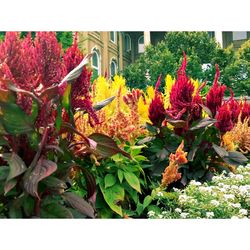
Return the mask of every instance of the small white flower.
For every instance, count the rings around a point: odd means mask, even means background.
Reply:
[[[180,213],[183,211],[179,208],[177,208],[176,207],[175,212]]]
[[[161,215],[160,213],[158,216],[159,219],[162,219],[163,217],[162,213]]]
[[[231,219],[238,219],[240,218],[236,216],[232,216]]]
[[[180,203],[184,203],[188,201],[189,197],[186,195],[184,194],[179,196],[179,201]]]
[[[236,175],[230,172],[228,175],[230,178],[234,178],[235,176]]]
[[[224,183],[218,183],[219,188],[220,187],[224,187]]]
[[[211,200],[211,202],[210,202],[212,205],[217,206],[220,204],[219,201],[215,200]]]
[[[213,218],[214,217],[214,213],[212,212],[206,212],[206,217],[209,218]]]
[[[239,180],[243,180],[244,178],[244,176],[240,174],[236,174],[235,177],[235,179]]]
[[[233,186],[232,184],[231,189],[238,190],[238,186],[234,185]]]
[[[212,181],[216,181],[214,182],[221,180],[222,179],[221,176],[213,176]]]
[[[220,188],[220,191],[223,193],[227,192],[225,191],[227,190],[223,187],[224,188]]]
[[[150,211],[147,213],[149,217],[153,217],[155,214],[155,212],[151,210],[152,211]]]
[[[201,183],[197,181],[193,180],[190,182],[190,185],[199,186],[201,186]]]
[[[239,203],[233,203],[230,205],[234,208],[240,208],[241,206],[241,204]]]
[[[168,212],[167,211],[163,211],[162,214],[163,215],[167,215]]]
[[[224,194],[224,198],[227,200],[232,200],[236,197],[232,194]]]
[[[179,189],[174,187],[173,190],[175,192],[181,191]]]
[[[158,192],[157,195],[159,197],[163,197],[163,193],[162,192]]]
[[[184,213],[184,212],[180,214],[180,217],[184,219],[188,217],[187,216],[190,214],[188,213]]]
[[[245,209],[240,209],[239,212],[241,215],[248,215],[248,211]]]

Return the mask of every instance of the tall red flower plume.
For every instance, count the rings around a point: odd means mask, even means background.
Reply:
[[[89,115],[89,118],[91,118],[96,122],[94,123],[99,123],[98,118],[92,106],[91,98],[90,93],[90,85],[91,85],[90,81],[92,73],[90,70],[89,72],[85,66],[80,76],[76,79],[74,83],[72,83],[71,96],[71,103],[72,107],[75,111],[77,109],[81,109],[85,110]],[[75,36],[74,42],[72,46],[66,50],[66,51],[63,57],[63,60],[65,64],[68,73],[72,70],[77,66],[78,66],[84,57],[77,45],[77,36]]]
[[[187,62],[186,56],[184,53],[184,58],[181,66],[178,71],[177,75],[177,79],[174,84],[171,91],[170,96],[170,101],[172,109],[173,110],[178,114],[178,113],[184,109],[186,109],[190,108],[192,101],[193,97],[192,96],[194,91],[194,87],[192,83],[188,78],[186,74],[186,70]]]
[[[226,87],[225,85],[221,85],[221,87],[218,83],[218,80],[220,76],[220,73],[218,65],[216,63],[216,72],[214,81],[213,85],[210,89],[207,95],[206,100],[206,105],[211,111],[214,118],[219,107],[221,107],[224,95],[225,89],[226,91]]]
[[[215,125],[222,133],[224,133],[231,130],[232,129],[234,125],[232,119],[232,110],[231,112],[230,107],[226,102],[225,104],[220,107],[219,108],[216,117],[217,121]]]
[[[240,104],[241,108],[241,119],[243,123],[245,119],[250,117],[250,105],[248,102],[247,104],[246,97],[244,101],[244,102]]]
[[[230,109],[232,113],[232,121],[233,123],[237,123],[239,115],[241,111],[241,109],[240,105],[238,101],[234,99],[234,94],[232,90],[233,89],[229,89],[231,94],[229,99],[227,103],[228,104]]]
[[[162,123],[165,118],[166,113],[165,111],[163,97],[161,93],[159,91],[158,93],[159,84],[160,86],[161,75],[160,75],[156,84],[154,97],[151,102],[149,106],[149,112],[148,116],[150,120],[153,124],[155,126],[161,126]]]
[[[35,52],[37,61],[37,65],[40,78],[39,80],[45,88],[50,87],[55,83],[59,83],[66,74],[66,69],[63,62],[61,60],[61,45],[58,43],[55,32],[37,32],[34,42],[35,48]]]

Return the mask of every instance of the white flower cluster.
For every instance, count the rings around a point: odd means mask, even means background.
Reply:
[[[189,184],[184,190],[173,189],[177,196],[176,204],[174,204],[175,208],[168,210],[169,206],[166,206],[166,210],[159,215],[153,214],[154,218],[179,218],[183,219],[190,218],[205,218],[209,219],[218,218],[230,218],[234,219],[245,218],[250,218],[250,163],[245,166],[239,166],[236,173],[223,174],[218,176],[214,176],[210,183],[203,183],[193,180]],[[158,200],[162,197],[158,192]],[[152,211],[150,211],[148,215],[152,217]],[[163,197],[161,201],[165,201]]]

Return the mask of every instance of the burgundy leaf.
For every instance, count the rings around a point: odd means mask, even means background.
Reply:
[[[54,172],[55,172],[57,168],[57,164],[56,163],[46,159],[42,156],[38,161],[36,165],[33,170],[26,175],[24,181],[24,189],[31,195],[39,198],[38,191],[38,185],[39,181],[49,176]]]

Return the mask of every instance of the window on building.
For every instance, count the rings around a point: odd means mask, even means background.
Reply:
[[[95,48],[93,49],[92,50],[93,55],[92,58],[92,65],[93,73],[92,78],[95,79],[100,75],[101,71],[100,58],[99,51]]]
[[[234,42],[236,40],[242,40],[247,39],[247,32],[233,32],[233,38]]]
[[[110,40],[114,43],[116,43],[116,32],[112,31],[110,33]]]
[[[127,34],[125,34],[125,50],[126,52],[131,51],[131,39],[129,35]]]
[[[144,42],[144,36],[141,36],[138,40],[138,53],[143,53],[145,49]]]
[[[115,60],[113,59],[112,58],[110,65],[110,76],[113,77],[114,77],[117,72],[117,64]]]

